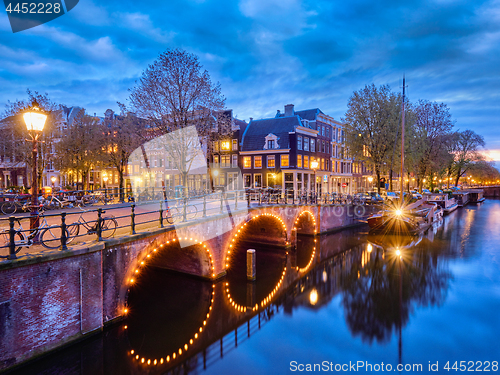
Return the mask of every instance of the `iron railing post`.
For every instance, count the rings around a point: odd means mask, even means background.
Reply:
[[[163,201],[160,201],[160,205],[159,214],[160,214],[159,221],[159,227],[162,228],[164,227],[163,222]]]
[[[12,260],[17,258],[16,256],[15,241],[15,237],[16,231],[14,228],[14,223],[15,217],[10,215],[9,220],[9,254],[8,259]]]
[[[187,198],[183,198],[183,222],[187,221],[186,215],[187,213]]]
[[[136,234],[135,227],[135,204],[132,204],[131,207],[131,234]]]
[[[235,194],[235,208],[233,209],[237,210],[238,200],[238,191],[236,191]]]
[[[97,213],[98,213],[97,224],[97,231],[98,241],[102,241],[102,208],[98,208]]]
[[[204,194],[203,199],[203,217],[206,217],[206,203],[207,205],[206,198],[206,194]]]
[[[220,213],[223,213],[223,195],[225,193],[221,191],[220,206]]]
[[[62,212],[61,215],[61,250],[68,250],[67,243],[67,237],[66,233],[67,229],[66,220],[66,212]]]

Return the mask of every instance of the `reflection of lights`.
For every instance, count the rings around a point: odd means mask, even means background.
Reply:
[[[315,256],[316,247],[313,247],[313,251],[310,259],[308,263],[305,267],[301,268],[297,267],[296,269],[301,273],[307,271],[312,264],[314,260]]]
[[[368,243],[367,248],[367,252],[370,252],[368,253],[372,252],[373,248],[372,244]]]
[[[328,276],[326,270],[324,270],[322,274],[322,280],[325,284],[327,282],[328,278]]]
[[[285,232],[285,236],[286,234],[286,230],[287,230],[286,226],[284,222],[279,216],[269,213],[264,213],[252,217],[250,220],[253,220],[258,218],[262,216],[268,217],[272,217],[278,220],[282,226],[282,227]],[[238,235],[247,226],[248,222],[246,222],[240,226],[235,228],[235,230],[232,238],[230,242],[235,242],[238,236]],[[227,270],[229,267],[229,260],[230,260],[229,256],[231,253],[231,248],[233,248],[233,244],[229,244],[229,250],[227,251],[227,255],[225,259],[226,261],[225,266]],[[288,245],[288,241],[286,241],[286,245]]]
[[[315,305],[317,303],[318,299],[318,294],[316,289],[314,288],[310,293],[309,298],[311,305]]]
[[[314,233],[317,233],[316,222],[315,218],[312,212],[308,210],[303,210],[298,216],[295,221],[295,225],[294,230],[296,230],[297,224],[298,224],[301,217],[305,214],[309,214],[309,215],[313,222],[314,228]]]

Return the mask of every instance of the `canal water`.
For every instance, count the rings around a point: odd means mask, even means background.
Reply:
[[[471,205],[454,212],[422,236],[411,238],[369,236],[366,229],[345,231],[325,236],[299,238],[297,249],[276,249],[243,242],[226,278],[216,284],[159,269],[149,268],[130,292],[128,301],[130,313],[124,321],[99,335],[19,369],[14,373],[31,374],[283,374],[312,370],[319,371],[372,373],[383,371],[397,371],[413,373],[446,373],[466,370],[499,372],[500,352],[500,200],[488,200],[480,205]],[[257,249],[257,281],[247,283],[245,275],[245,248]]]

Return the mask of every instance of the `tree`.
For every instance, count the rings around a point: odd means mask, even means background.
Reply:
[[[60,141],[56,146],[57,156],[58,154],[56,165],[60,170],[73,176],[72,179],[77,183],[81,180],[84,189],[88,189],[88,181],[89,173],[93,166],[102,159],[104,143],[103,142],[103,135],[99,123],[99,119],[92,116],[86,115],[84,109],[80,110],[75,119],[68,127]]]
[[[43,171],[48,164],[54,161],[53,146],[57,141],[60,136],[58,127],[58,123],[61,119],[60,105],[56,104],[50,100],[47,93],[43,94],[27,89],[28,100],[8,101],[4,116],[10,118],[11,122],[11,129],[10,134],[4,133],[0,140],[0,145],[3,153],[11,156],[11,160],[17,160],[23,162],[28,166],[33,164],[31,142],[25,141],[30,138],[26,126],[22,117],[22,112],[31,107],[32,104],[35,99],[39,106],[47,115],[47,117],[43,131],[39,139],[38,148],[37,179],[38,187],[41,187]],[[27,168],[27,171],[31,172],[31,168]],[[32,181],[29,177],[27,181]]]
[[[384,165],[389,159],[395,146],[395,140],[399,123],[399,116],[402,101],[401,95],[391,92],[390,87],[386,85],[381,86],[378,88],[372,84],[359,91],[355,91],[349,100],[345,120],[346,140],[349,145],[349,150],[351,154],[359,159],[367,161],[373,164],[378,182]],[[377,183],[378,190],[380,193],[380,183]]]
[[[124,201],[124,180],[125,170],[129,161],[129,158],[133,151],[144,142],[144,133],[145,125],[144,120],[137,117],[134,113],[128,112],[123,104],[118,103],[121,110],[121,115],[115,117],[113,113],[105,118],[104,122],[101,126],[101,130],[103,135],[103,146],[102,160],[104,164],[112,166],[117,170],[119,177],[119,181],[120,201]]]
[[[484,147],[485,143],[484,138],[471,130],[466,130],[462,132],[458,132],[456,136],[454,152],[455,157],[454,160],[454,174],[455,186],[457,186],[460,178],[472,167],[474,163],[481,161],[483,158],[479,151],[479,147]]]
[[[197,56],[182,50],[175,49],[165,51],[144,71],[140,80],[131,91],[130,100],[132,106],[139,116],[147,119],[164,134],[168,145],[166,152],[171,158],[182,177],[183,185],[187,187],[187,176],[192,165],[190,148],[195,142],[205,141],[205,151],[208,158],[211,149],[210,140],[216,121],[216,112],[224,108],[225,98],[221,95],[220,84],[213,84],[207,71],[203,71]],[[198,140],[192,139],[192,132],[179,131],[190,126],[194,126],[198,135]],[[169,147],[176,144],[175,148]]]
[[[419,178],[419,190],[422,190],[420,179],[429,174],[432,183],[434,174],[443,169],[447,163],[448,152],[443,147],[446,140],[449,135],[453,125],[448,107],[443,103],[431,102],[424,100],[419,100],[414,110],[416,118],[414,139],[415,143],[416,158],[415,162],[417,175]]]

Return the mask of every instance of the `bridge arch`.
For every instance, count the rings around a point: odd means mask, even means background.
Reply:
[[[231,265],[231,261],[234,256],[234,252],[238,244],[243,239],[250,240],[255,243],[266,244],[270,244],[284,247],[289,245],[289,238],[287,227],[284,220],[279,216],[270,212],[264,212],[253,216],[248,220],[238,225],[233,231],[227,243],[227,248],[224,255],[224,267],[226,271],[230,269]]]
[[[295,217],[293,229],[296,233],[305,234],[314,234],[318,233],[319,228],[318,227],[314,213],[309,209],[307,208],[303,210]]]

